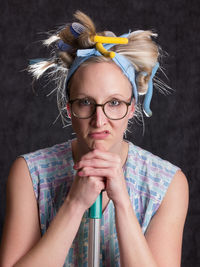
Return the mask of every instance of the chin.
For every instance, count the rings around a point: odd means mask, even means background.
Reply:
[[[103,150],[109,151],[111,146],[110,142],[108,142],[107,140],[97,139],[93,140],[95,139],[90,140],[92,139],[88,140],[87,145],[88,143],[88,147],[90,150],[94,150],[93,149],[102,147]]]
[[[102,150],[111,152],[115,153],[119,153],[121,150],[122,149],[120,145],[121,144],[123,143],[123,140],[118,141],[114,142],[110,140],[94,140],[96,141],[92,140],[94,141],[90,142],[90,149],[92,150],[97,146],[100,150],[102,147]]]
[[[98,149],[101,149],[101,146],[103,150],[111,152],[118,152],[119,150],[119,146],[123,141],[123,139],[118,140],[114,140],[110,138],[102,139],[94,139],[87,136],[84,138],[82,137],[77,139],[79,139],[79,144],[84,144],[83,149],[84,153],[88,153],[87,152],[92,150],[96,148],[96,146],[100,148]]]

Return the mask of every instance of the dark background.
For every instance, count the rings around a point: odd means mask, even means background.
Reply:
[[[0,233],[1,235],[5,211],[5,186],[10,166],[17,155],[65,141],[71,136],[71,127],[63,128],[60,118],[53,124],[58,114],[56,103],[56,95],[46,96],[53,87],[52,83],[44,88],[45,80],[36,83],[33,91],[31,78],[25,70],[28,64],[28,59],[46,56],[46,51],[41,46],[40,40],[47,36],[43,33],[71,21],[73,12],[79,9],[92,17],[96,24],[98,30],[111,30],[118,34],[125,33],[129,30],[146,29],[153,29],[159,34],[157,41],[164,50],[168,52],[169,56],[163,59],[163,65],[169,81],[160,73],[160,78],[166,82],[175,90],[171,95],[165,96],[155,91],[151,106],[154,115],[145,121],[145,131],[144,136],[142,126],[134,124],[128,138],[136,144],[181,167],[188,178],[190,189],[190,205],[184,232],[182,264],[183,267],[200,266],[200,183],[199,127],[200,111],[199,104],[200,100],[199,85],[200,25],[200,12],[198,0],[170,0],[166,1],[144,0],[97,1],[65,0],[10,0],[1,1],[0,44],[0,59],[1,64],[0,71],[0,141],[1,146],[0,169]]]

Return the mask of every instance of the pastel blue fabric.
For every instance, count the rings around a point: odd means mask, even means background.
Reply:
[[[53,219],[62,205],[72,185],[76,172],[73,167],[74,163],[72,153],[72,140],[36,151],[28,154],[22,155],[26,161],[28,166],[36,199],[37,200],[40,223],[41,234],[44,235]],[[127,189],[134,212],[144,234],[146,231],[153,217],[159,208],[174,176],[176,172],[179,168],[170,163],[135,145],[128,141],[129,147],[126,163],[123,168]],[[113,202],[110,200],[102,215],[100,236],[101,234],[100,255],[100,266],[107,267],[120,266],[120,255],[115,220],[115,210]],[[79,229],[73,242],[70,248],[63,267],[88,266],[88,244],[89,222],[89,212],[87,210],[82,218]]]

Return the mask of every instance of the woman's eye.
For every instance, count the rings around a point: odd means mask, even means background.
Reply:
[[[83,105],[86,106],[91,105],[91,101],[90,100],[86,98],[87,99],[80,99],[79,101],[79,105]]]
[[[122,102],[116,99],[112,99],[114,100],[109,101],[109,105],[112,106],[119,106],[121,103]]]

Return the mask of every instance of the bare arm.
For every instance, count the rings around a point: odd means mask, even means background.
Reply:
[[[40,238],[40,232],[37,205],[30,179],[29,174],[25,161],[21,158],[15,161],[10,171],[7,183],[6,206],[6,215],[5,219],[2,239],[1,243],[0,258],[0,266],[12,266],[20,257],[28,252],[28,250],[36,244]]]
[[[145,237],[143,235],[134,213],[131,207],[125,203],[123,206],[116,206],[116,224],[118,235],[120,251],[121,267],[136,266],[145,266],[176,267],[180,266],[181,260],[182,238],[184,224],[188,206],[188,186],[187,181],[184,175],[180,170],[175,175],[175,176],[171,184],[161,205],[156,214],[153,218],[147,230]]]
[[[181,265],[182,238],[183,234],[184,225],[187,213],[188,208],[189,196],[188,183],[186,178],[184,174],[179,170],[175,175],[175,176],[160,207],[152,220],[148,229],[147,228],[146,237],[147,241],[154,256],[159,265],[164,267],[170,266],[175,267]]]
[[[54,267],[63,266],[66,257],[80,224],[84,212],[94,201],[101,190],[102,183],[96,191],[82,179],[76,179],[66,199],[44,236],[41,239],[37,205],[28,169],[25,161],[22,157],[16,160],[11,169],[7,185],[7,208],[5,224],[1,247],[0,260],[0,267],[9,267],[13,266],[18,267],[36,267],[41,266],[41,261],[43,266]],[[89,194],[87,190],[95,192],[93,195]],[[86,185],[82,185],[83,181]]]

